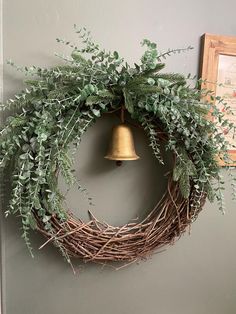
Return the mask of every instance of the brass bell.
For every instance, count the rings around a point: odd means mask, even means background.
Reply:
[[[124,123],[123,123],[113,127],[112,134],[112,140],[111,140],[109,149],[107,154],[104,158],[117,161],[117,166],[121,165],[122,161],[132,160],[136,160],[140,158],[136,153],[135,150],[133,137],[132,132],[129,126],[128,126]]]

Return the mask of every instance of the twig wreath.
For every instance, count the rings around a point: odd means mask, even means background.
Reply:
[[[116,52],[106,52],[91,40],[89,31],[76,29],[82,43],[82,49],[64,40],[56,40],[72,48],[71,57],[60,56],[67,64],[49,68],[30,67],[18,68],[12,62],[8,62],[31,77],[36,75],[36,79],[25,81],[29,87],[2,105],[2,109],[18,109],[17,113],[9,117],[0,134],[0,166],[7,171],[12,167],[11,198],[6,214],[18,214],[22,221],[22,236],[32,254],[32,249],[29,238],[29,229],[36,229],[48,238],[45,244],[52,242],[58,247],[65,258],[71,265],[71,257],[78,257],[86,261],[105,263],[111,261],[133,262],[150,256],[153,251],[175,241],[197,217],[207,198],[212,201],[216,198],[220,210],[224,212],[224,201],[223,197],[224,181],[220,174],[220,168],[217,157],[229,163],[228,145],[219,126],[230,129],[235,127],[214,104],[215,101],[223,104],[225,113],[231,113],[229,106],[220,98],[214,96],[213,92],[198,88],[202,82],[198,80],[195,87],[191,87],[193,78],[177,74],[168,74],[160,72],[164,67],[162,60],[174,53],[178,53],[192,48],[172,50],[158,54],[156,44],[145,39],[142,43],[146,48],[140,63],[130,67]],[[122,105],[144,130],[148,135],[153,152],[158,162],[164,163],[160,151],[160,143],[163,142],[166,150],[172,152],[175,160],[174,166],[169,176],[168,188],[160,201],[142,222],[130,222],[122,226],[112,226],[98,220],[91,214],[90,222],[84,222],[63,208],[63,197],[56,182],[60,172],[70,186],[76,182],[73,172],[72,146],[77,149],[84,133],[102,114],[118,110]],[[233,190],[235,191],[235,180],[231,172]],[[209,112],[215,121],[208,118]]]

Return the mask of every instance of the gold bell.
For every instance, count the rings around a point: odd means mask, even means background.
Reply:
[[[135,150],[133,137],[132,132],[129,126],[128,126],[124,123],[123,123],[113,127],[112,134],[112,140],[111,140],[109,149],[107,154],[104,158],[117,161],[117,166],[121,165],[122,161],[132,160],[136,160],[140,158],[136,153]]]

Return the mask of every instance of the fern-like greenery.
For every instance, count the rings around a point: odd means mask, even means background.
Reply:
[[[80,41],[80,46],[58,39],[57,41],[71,47],[72,51],[70,58],[59,54],[66,64],[50,68],[28,67],[20,68],[9,62],[13,66],[27,75],[27,88],[1,106],[2,110],[17,109],[17,113],[9,117],[0,132],[0,167],[7,171],[11,165],[13,169],[11,199],[6,214],[16,214],[21,216],[23,237],[30,250],[29,230],[36,227],[35,211],[44,225],[45,229],[52,233],[50,220],[52,215],[57,215],[63,221],[68,216],[62,205],[63,199],[57,185],[57,175],[60,171],[69,185],[75,182],[73,173],[73,159],[69,153],[72,142],[77,149],[84,133],[103,113],[118,109],[124,104],[131,117],[140,123],[148,135],[153,152],[159,162],[163,163],[157,135],[157,128],[168,134],[165,148],[175,154],[176,162],[173,171],[173,179],[178,182],[183,196],[187,199],[190,195],[190,183],[194,183],[196,195],[206,194],[211,201],[217,199],[220,210],[224,210],[223,192],[224,182],[220,174],[220,169],[216,156],[229,164],[228,144],[220,130],[219,125],[230,130],[235,127],[213,103],[220,102],[224,105],[226,113],[230,112],[229,106],[211,92],[198,89],[200,80],[193,89],[185,76],[173,73],[167,74],[162,72],[164,66],[163,59],[172,54],[191,49],[191,46],[183,50],[170,50],[164,53],[159,53],[155,44],[146,39],[141,43],[146,49],[140,63],[130,67],[116,51],[110,52],[101,49],[92,41],[89,33],[85,29],[77,30]],[[205,116],[210,112],[214,118],[214,123]],[[235,187],[235,179],[231,173],[233,187]],[[64,256],[68,259],[65,251]]]

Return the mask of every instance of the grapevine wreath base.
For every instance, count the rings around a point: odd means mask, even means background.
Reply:
[[[223,114],[232,114],[231,108],[219,97],[217,97],[210,91],[198,87],[205,82],[197,81],[196,86],[192,87],[193,79],[176,73],[162,73],[165,64],[161,61],[173,53],[178,53],[186,49],[169,50],[163,53],[158,52],[156,44],[146,39],[141,44],[146,47],[140,63],[130,67],[117,52],[107,52],[94,43],[87,30],[76,30],[82,42],[82,47],[63,40],[57,39],[73,49],[70,57],[60,56],[66,64],[50,68],[29,67],[19,68],[13,62],[9,63],[32,78],[26,81],[27,88],[1,106],[4,109],[18,110],[7,121],[0,131],[0,169],[9,173],[9,169],[13,168],[10,203],[5,215],[14,214],[21,218],[22,226],[22,236],[31,253],[30,230],[36,229],[48,238],[42,247],[49,243],[56,245],[70,264],[72,257],[80,257],[84,262],[91,261],[102,263],[117,261],[128,263],[149,257],[154,251],[175,241],[197,217],[207,198],[211,201],[217,200],[219,210],[224,211],[224,200],[223,196],[224,184],[217,159],[229,164],[228,143],[225,139],[224,132],[233,132],[234,124]],[[160,201],[144,220],[140,222],[134,220],[120,227],[113,226],[99,221],[90,213],[91,220],[85,223],[64,208],[64,197],[58,187],[57,177],[61,174],[68,185],[79,184],[74,175],[71,148],[76,151],[86,130],[103,114],[120,111],[123,107],[133,120],[142,127],[148,137],[151,148],[157,162],[164,164],[161,143],[174,158],[173,168],[169,173],[167,190]],[[235,180],[228,167],[232,179],[232,188],[236,187]],[[209,118],[209,111],[214,118],[214,122]],[[217,101],[224,110],[218,110]]]
[[[42,247],[51,241],[57,239],[69,255],[69,256],[83,258],[84,261],[91,261],[104,263],[110,261],[117,261],[134,262],[149,257],[153,251],[162,247],[168,244],[173,244],[175,239],[180,236],[196,217],[202,208],[205,201],[205,194],[200,197],[200,205],[196,206],[195,191],[192,187],[189,199],[182,198],[178,185],[169,177],[168,188],[160,201],[144,220],[139,223],[131,222],[119,227],[112,226],[104,222],[99,221],[90,213],[92,219],[88,222],[84,222],[70,213],[66,222],[62,223],[56,216],[52,217],[51,221],[55,235],[52,238],[51,233],[47,233],[41,221],[37,216],[37,229],[49,239]]]

